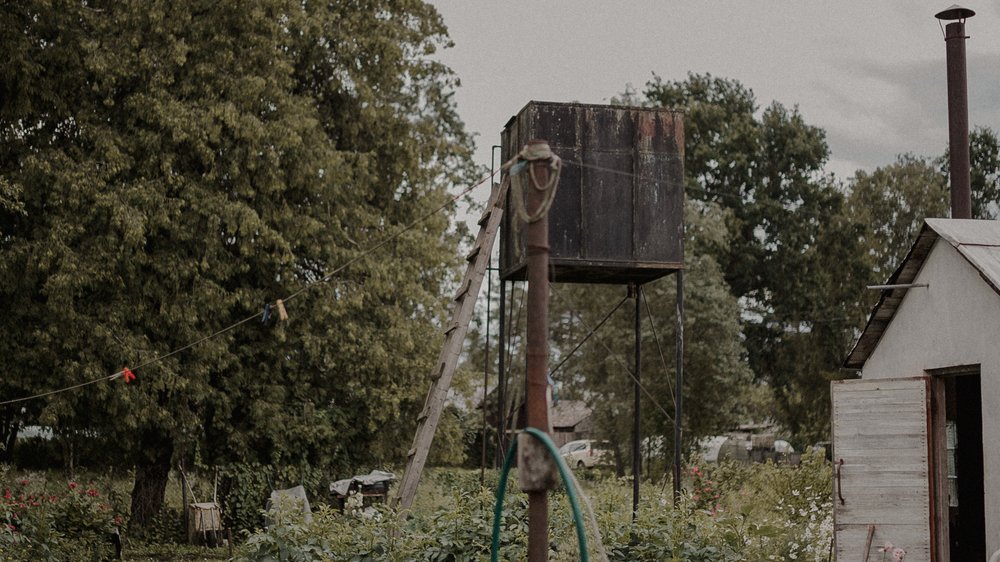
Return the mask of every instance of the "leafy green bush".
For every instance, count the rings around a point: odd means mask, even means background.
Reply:
[[[331,561],[414,560],[433,562],[481,560],[489,556],[494,500],[493,489],[479,486],[468,471],[448,471],[440,474],[445,481],[460,481],[469,485],[462,488],[449,488],[447,504],[428,514],[417,514],[401,522],[397,513],[383,505],[363,508],[359,496],[350,497],[343,513],[326,505],[315,511],[310,526],[295,520],[283,520],[264,531],[253,533],[247,542],[245,560],[270,561],[327,560]],[[523,559],[526,554],[526,498],[519,494],[511,494],[507,501],[502,526],[502,548],[506,558]]]
[[[255,463],[240,463],[224,466],[219,471],[219,498],[225,527],[233,530],[239,536],[239,531],[252,531],[260,527],[263,521],[262,514],[273,487],[284,488],[300,484],[304,486],[311,503],[320,505],[329,493],[327,486],[334,479],[322,470],[310,467],[277,467]]]
[[[599,475],[582,483],[593,507],[608,558],[619,561],[685,561],[724,562],[750,560],[827,560],[833,532],[830,465],[820,456],[806,456],[799,467],[726,463],[711,467],[690,464],[686,470],[685,493],[675,509],[670,489],[643,483],[640,507],[634,523],[631,516],[631,480]],[[480,486],[478,471],[436,470],[425,479],[412,514],[401,522],[396,513],[385,507],[363,509],[358,497],[350,499],[344,513],[324,507],[316,512],[311,526],[298,521],[285,521],[249,536],[245,560],[420,561],[459,561],[488,559],[497,473],[490,471],[484,486]],[[512,475],[501,525],[501,555],[505,561],[525,558],[527,538],[527,496],[518,492]],[[556,489],[550,496],[550,561],[579,559],[574,526],[565,492]],[[588,550],[595,553],[597,536],[588,528]]]
[[[3,493],[0,504],[0,548],[5,560],[45,561],[94,560],[110,559],[115,553],[110,539],[113,530],[124,523],[124,498],[109,488],[103,488],[94,483],[82,484],[75,482],[50,482],[43,475],[33,474],[11,477],[4,471],[0,480],[0,489]]]

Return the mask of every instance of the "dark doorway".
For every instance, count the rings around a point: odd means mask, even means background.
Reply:
[[[964,374],[945,378],[946,418],[946,461],[948,466],[949,528],[950,557],[952,561],[986,562],[984,474],[981,387],[980,374]]]

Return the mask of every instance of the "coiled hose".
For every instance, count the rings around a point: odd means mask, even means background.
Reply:
[[[575,489],[572,485],[569,470],[553,442],[546,433],[538,429],[529,427],[522,430],[542,442],[556,462],[569,499],[574,519],[581,561],[589,562],[589,556],[586,543],[585,529]],[[516,453],[517,439],[514,439],[508,451],[500,474],[500,478],[496,494],[497,498],[494,513],[491,549],[491,562],[498,562],[499,556],[500,533],[502,514],[507,482],[512,461]]]

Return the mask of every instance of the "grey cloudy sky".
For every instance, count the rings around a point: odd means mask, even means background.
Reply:
[[[689,71],[737,79],[755,92],[761,108],[775,100],[789,106],[797,105],[808,123],[825,129],[832,156],[826,168],[845,180],[858,168],[869,169],[892,162],[897,154],[909,152],[932,157],[943,153],[947,143],[945,48],[942,33],[933,14],[949,6],[949,2],[901,1],[663,1],[529,1],[431,0],[443,17],[455,46],[439,54],[463,82],[456,94],[458,110],[470,131],[477,133],[477,163],[490,164],[490,146],[499,143],[499,134],[506,121],[530,100],[605,103],[629,84],[641,89],[654,73],[666,79],[684,79]],[[1000,129],[1000,2],[994,0],[963,3],[978,14],[967,21],[970,123]]]

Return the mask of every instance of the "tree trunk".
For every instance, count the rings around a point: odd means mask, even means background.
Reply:
[[[13,408],[6,408],[3,416],[0,416],[0,462],[7,463],[12,462],[13,456],[13,450],[20,427],[20,423],[15,417],[13,413]]]
[[[615,471],[617,477],[625,477],[625,469],[624,465],[622,452],[617,442],[613,442],[613,446],[615,465]]]
[[[144,430],[141,436],[136,461],[136,474],[131,499],[131,516],[130,527],[137,529],[146,528],[154,517],[163,507],[164,497],[170,469],[173,450],[173,444],[169,437],[156,429]]]

